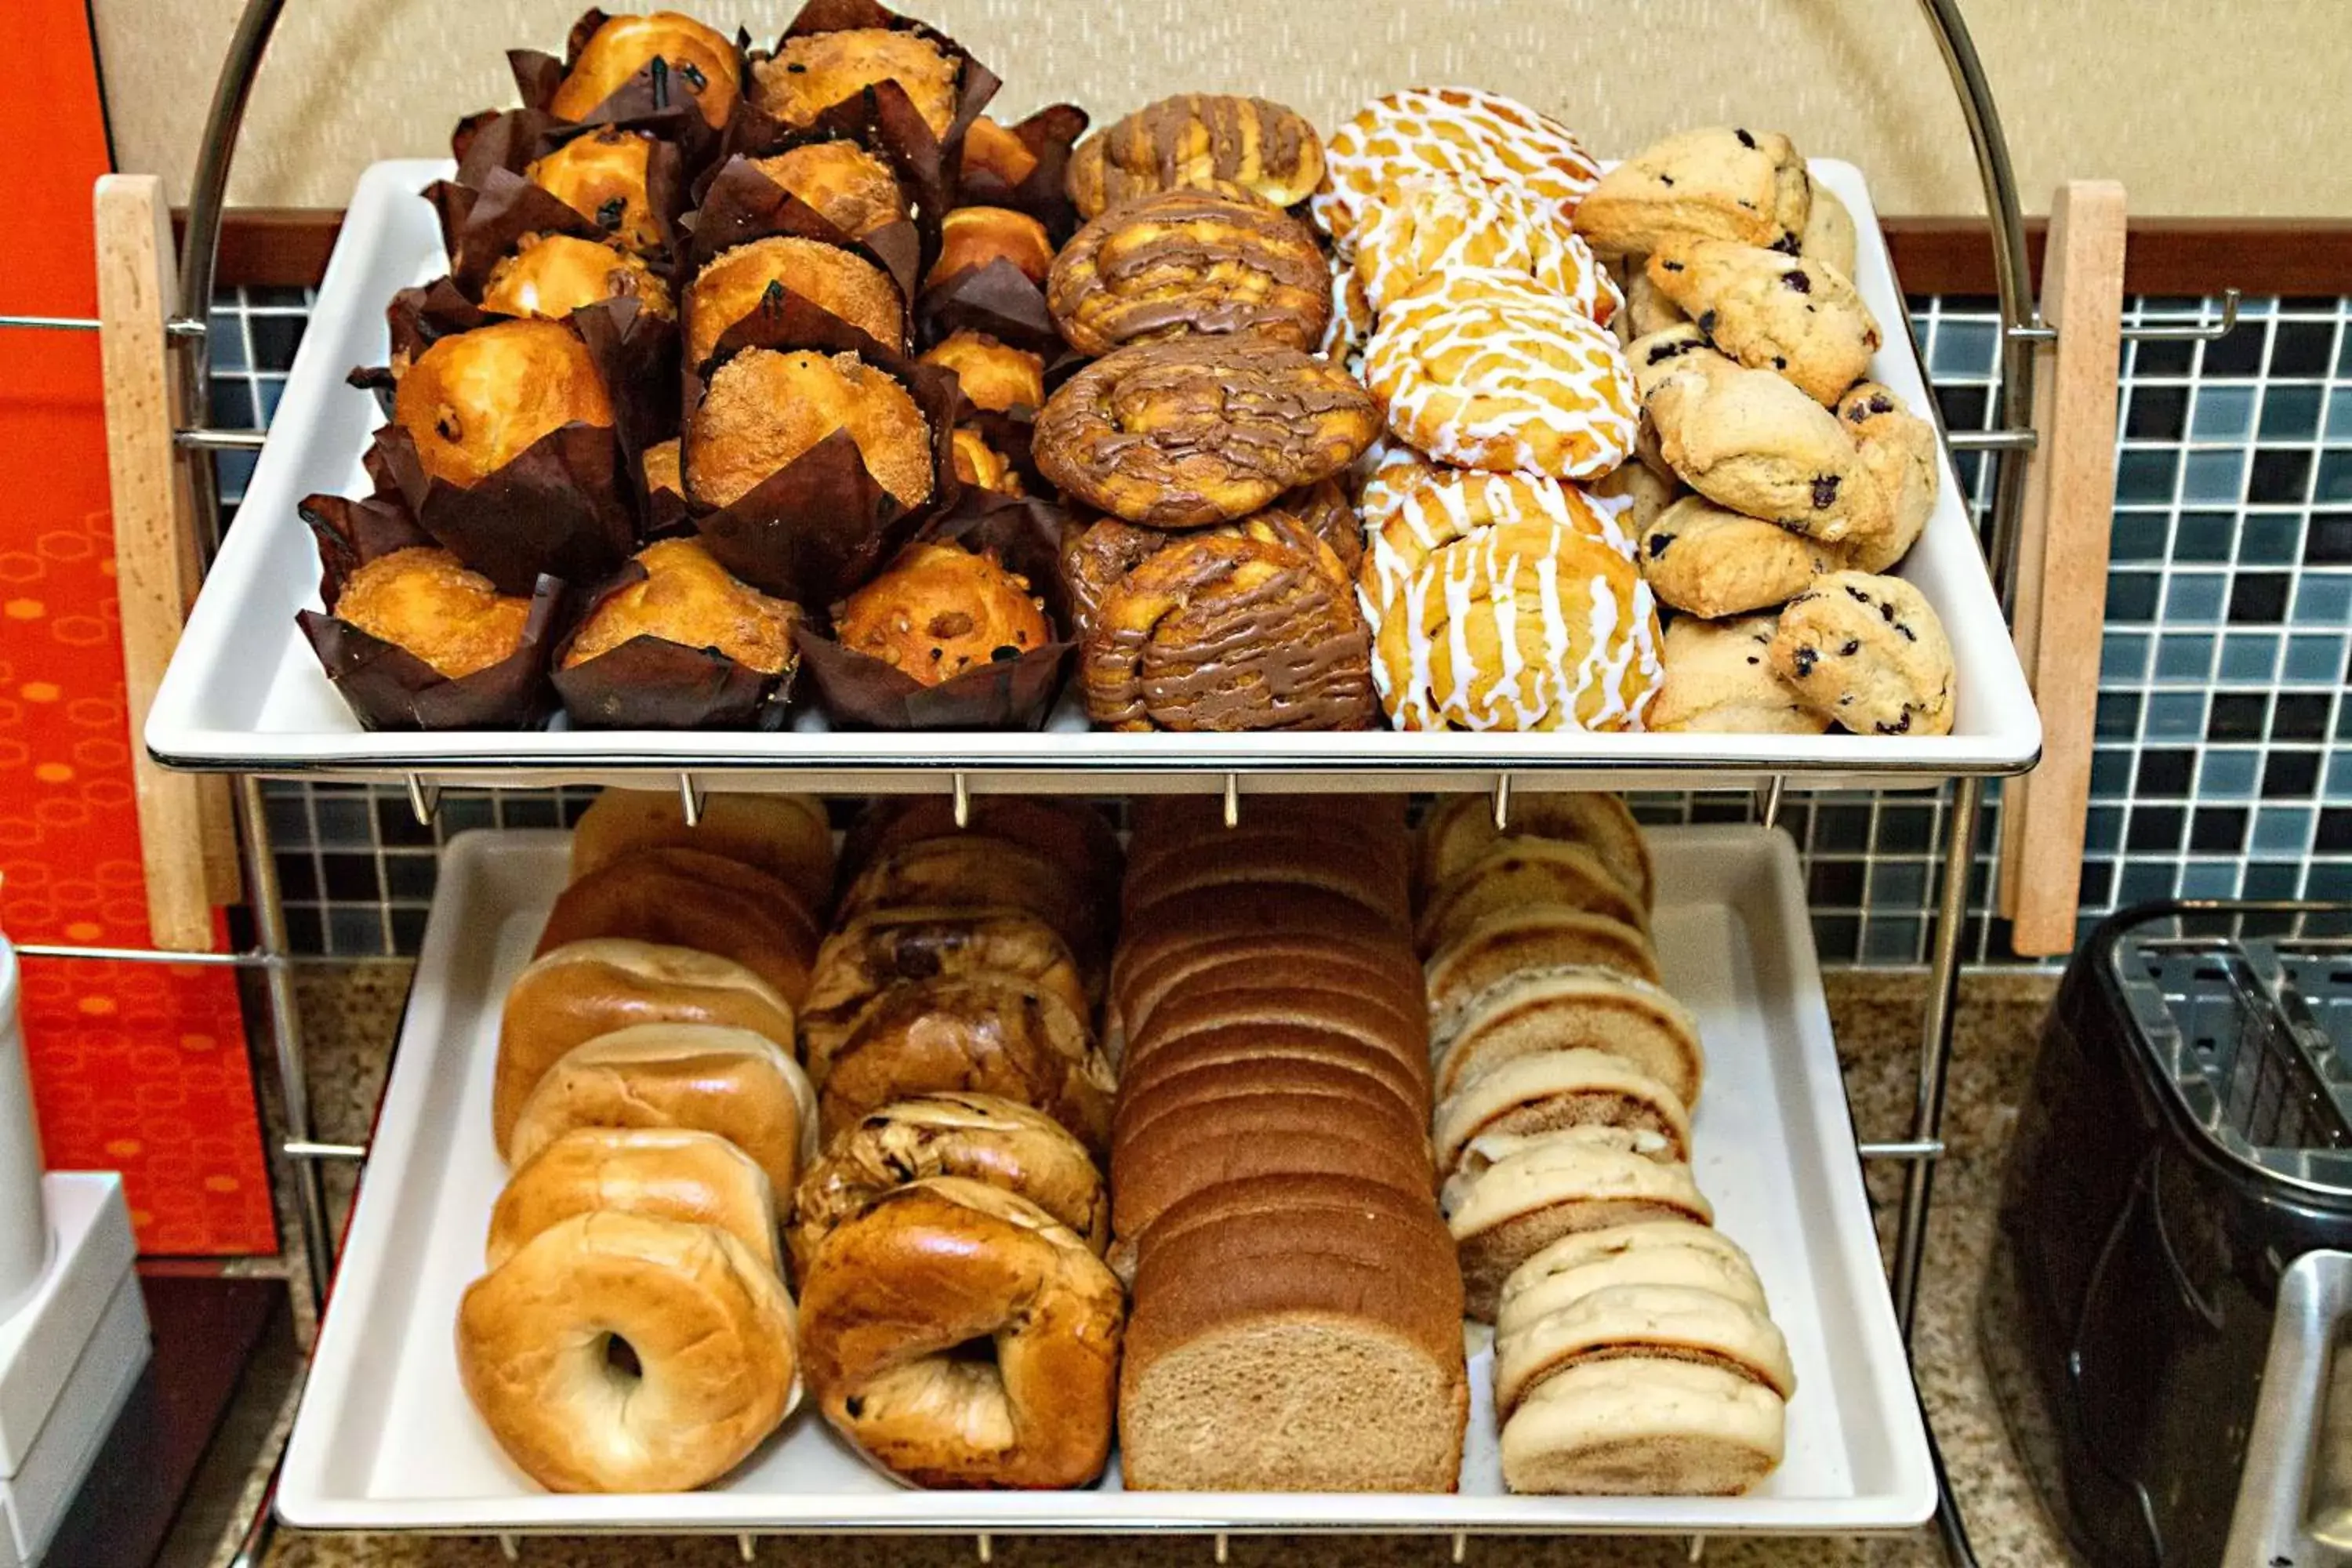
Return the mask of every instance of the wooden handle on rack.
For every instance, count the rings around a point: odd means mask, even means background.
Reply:
[[[2044,740],[2038,770],[2002,785],[1999,908],[2012,922],[2011,946],[2020,956],[2063,955],[2074,948],[2092,757],[2113,504],[2126,231],[2125,189],[2115,182],[2084,181],[2061,185],[2053,201],[2042,293],[2042,320],[2059,331],[2052,363],[2037,379],[2032,424],[2040,437],[2028,468],[2018,550],[2014,637],[2040,710]]]
[[[158,948],[194,952],[214,947],[215,907],[241,897],[231,805],[226,779],[164,771],[147,754],[142,737],[151,704],[179,637],[198,582],[193,498],[173,434],[184,423],[178,382],[170,364],[167,318],[175,291],[168,211],[154,176],[110,174],[98,180],[95,197],[98,289],[113,531],[129,720],[152,939]]]

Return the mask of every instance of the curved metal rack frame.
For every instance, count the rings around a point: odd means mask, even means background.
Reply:
[[[1970,134],[1990,222],[2002,331],[1995,429],[1948,437],[1953,449],[1986,452],[1995,484],[1986,547],[1990,577],[2006,612],[2010,608],[2027,456],[2037,441],[2031,421],[2037,354],[2056,340],[2032,299],[2024,223],[2004,129],[1958,0],[1917,0],[1948,68]],[[332,1261],[320,1167],[325,1160],[364,1161],[366,1149],[313,1140],[286,924],[259,780],[241,776],[235,803],[257,940],[251,952],[208,954],[35,944],[19,946],[25,958],[211,963],[259,970],[269,1006],[271,1057],[288,1134],[275,1152],[286,1163],[304,1257],[293,1279],[306,1321],[323,1302]],[[1890,1288],[1907,1340],[1916,1317],[1951,1047],[1968,884],[1982,804],[1983,778],[1958,776],[1948,820],[1912,1124],[1906,1140],[1861,1145],[1863,1159],[1901,1162],[1906,1168]],[[209,311],[229,172],[254,83],[286,0],[246,0],[218,75],[195,170],[178,268],[178,309],[166,325],[186,409],[206,407]],[[259,447],[257,433],[194,427],[174,432],[175,446],[187,452],[201,556],[207,563],[218,542],[217,477],[205,453]],[[1940,1492],[1937,1522],[1948,1559],[1972,1568],[1976,1560],[1930,1428]],[[235,1568],[258,1568],[273,1528],[267,1494],[247,1529]],[[1223,793],[1228,826],[1242,814],[1241,773],[1201,769],[1201,793]],[[2233,290],[2218,322],[2199,327],[2126,329],[2126,338],[2221,336],[2235,322]],[[0,316],[0,327],[90,330],[96,322],[64,318]],[[1785,780],[1774,776],[1755,788],[1759,817],[1776,822]],[[421,821],[431,819],[439,788],[410,775],[410,803]],[[1510,819],[1510,773],[1501,772],[1490,786],[1497,826]],[[687,819],[698,817],[703,792],[691,774],[677,775]],[[948,770],[960,826],[970,803],[969,775]],[[1213,1535],[1215,1562],[1226,1561],[1227,1535]],[[991,1537],[976,1538],[979,1561],[992,1560]],[[1454,1536],[1453,1561],[1463,1562],[1468,1540]],[[747,1562],[758,1545],[748,1534],[739,1541]],[[520,1543],[499,1538],[510,1558]]]

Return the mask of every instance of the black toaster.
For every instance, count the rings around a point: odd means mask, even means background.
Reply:
[[[1979,1317],[1981,1347],[2013,1441],[2044,1502],[2081,1554],[2104,1568],[2208,1568],[2223,1562],[2244,1473],[2274,1489],[2278,1455],[2246,1465],[2284,1274],[2304,1254],[2352,1249],[2352,906],[2174,905],[2126,910],[2100,924],[2071,962],[2052,1010],[2010,1158]],[[2269,1561],[2315,1568],[2319,1561],[2280,1554]],[[2263,1438],[2305,1444],[2308,1433]]]

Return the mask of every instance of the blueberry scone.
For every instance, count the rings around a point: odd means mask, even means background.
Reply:
[[[1670,237],[1709,238],[1793,249],[1807,223],[1811,190],[1802,160],[1785,134],[1718,126],[1682,132],[1654,144],[1604,174],[1575,210],[1575,226],[1597,253],[1605,257],[1654,253]]]
[[[1662,649],[1663,684],[1647,717],[1647,729],[1663,731],[1817,734],[1826,731],[1830,720],[1806,706],[1773,668],[1768,656],[1780,622],[1777,614],[1758,614],[1718,622],[1681,616],[1666,628]]]
[[[1842,547],[1818,543],[1772,523],[1722,508],[1695,495],[1676,502],[1649,524],[1638,540],[1637,564],[1660,603],[1690,615],[1713,619],[1781,605],[1801,591],[1819,574],[1843,567]]]
[[[1756,247],[1720,241],[1675,239],[1652,255],[1645,268],[1649,280],[1687,315],[1722,353],[1751,369],[1774,371],[1825,405],[1833,405],[1866,371],[1881,342],[1878,325],[1846,275],[1824,262]]]
[[[1801,237],[1799,253],[1810,260],[1823,260],[1850,279],[1855,277],[1858,246],[1857,230],[1851,212],[1833,191],[1809,177],[1811,195],[1807,218]]]
[[[1935,507],[1938,486],[1935,430],[1927,421],[1911,413],[1897,394],[1879,383],[1858,384],[1838,405],[1836,411],[1854,438],[1863,462],[1889,500],[1890,522],[1885,532],[1854,542],[1853,564],[1860,570],[1881,574],[1900,561],[1915,544]]]
[[[1661,458],[1685,483],[1723,507],[1772,521],[1824,543],[1882,537],[1891,525],[1889,502],[1842,421],[1778,374],[1727,364],[1710,353],[1696,352],[1680,355],[1680,365],[1656,377],[1643,406],[1657,435]]]
[[[1951,732],[1955,663],[1939,617],[1916,588],[1900,578],[1843,571],[1823,576],[1786,605],[1768,656],[1771,666],[1812,710],[1858,734],[1940,735]]]

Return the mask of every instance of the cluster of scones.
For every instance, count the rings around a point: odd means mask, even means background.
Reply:
[[[1066,104],[1009,128],[982,114],[996,79],[951,40],[872,4],[814,5],[764,52],[677,14],[584,18],[564,58],[517,72],[528,106],[462,124],[459,179],[436,187],[453,275],[395,303],[391,409],[369,528],[345,526],[346,501],[307,507],[329,563],[329,611],[304,623],[364,722],[431,726],[532,721],[555,699],[580,726],[781,724],[803,656],[836,723],[1041,723],[1067,662],[1091,722],[1123,730],[1637,729],[1939,734],[1952,723],[1952,658],[1933,609],[1894,569],[1936,505],[1934,431],[1867,373],[1881,333],[1853,286],[1854,225],[1783,135],[1724,126],[1672,136],[1605,174],[1568,127],[1520,103],[1474,89],[1412,88],[1374,100],[1324,138],[1295,110],[1256,98],[1183,93],[1096,131]],[[947,688],[919,718],[856,693]]]
[[[1436,1109],[1431,1140],[1470,1319],[1493,1327],[1494,1401],[1505,1483],[1519,1492],[1718,1494],[1746,1491],[1780,1464],[1794,1371],[1751,1261],[1712,1226],[1713,1210],[1691,1175],[1692,1122],[1706,1063],[1696,1020],[1662,985],[1648,928],[1655,881],[1641,830],[1615,795],[1555,794],[1518,804],[1508,835],[1496,829],[1483,800],[1465,797],[1434,807],[1420,829],[1415,871]]]
[[[580,819],[569,880],[503,1005],[488,1132],[510,1169],[456,1326],[461,1377],[488,1429],[524,1474],[553,1490],[655,1492],[710,1485],[750,1459],[808,1395],[838,1437],[883,1471],[917,1487],[1066,1489],[1096,1482],[1117,1445],[1129,1489],[1454,1490],[1471,1414],[1469,1345],[1490,1328],[1504,1481],[1517,1491],[1691,1495],[1743,1491],[1777,1467],[1793,1373],[1752,1264],[1713,1224],[1688,1165],[1704,1056],[1692,1016],[1662,989],[1647,929],[1653,878],[1641,832],[1614,796],[1538,796],[1503,835],[1474,801],[1439,806],[1414,835],[1402,797],[1255,797],[1238,829],[1197,796],[1136,802],[1127,845],[1090,806],[982,796],[963,826],[939,799],[872,805],[836,843],[823,805],[803,796],[713,795],[691,826],[674,796],[607,790]]]

